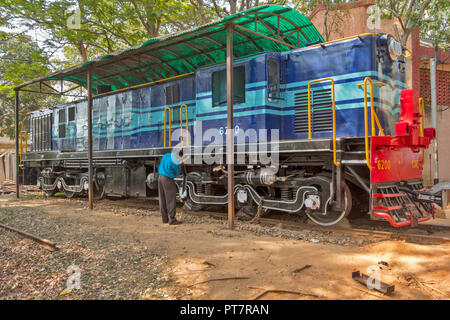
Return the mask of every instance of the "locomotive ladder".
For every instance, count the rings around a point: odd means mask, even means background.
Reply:
[[[419,112],[421,115],[422,119],[419,126],[419,133],[420,137],[424,137],[424,130],[425,118],[425,114],[424,101],[422,97],[420,97],[419,100]],[[425,150],[422,150],[422,168],[424,168],[425,162]]]
[[[183,135],[183,114],[185,114],[186,130],[186,144],[189,145],[189,131],[188,120],[189,122],[188,115],[188,108],[186,104],[184,104],[180,106],[180,131],[181,129],[180,137],[180,141],[182,146],[184,144]],[[170,107],[166,107],[164,111],[164,147],[168,146],[167,145],[166,130],[167,132],[167,111],[169,115],[169,118],[168,123],[169,125],[169,142],[168,144],[170,148],[171,146],[171,128],[172,114],[172,110]]]
[[[312,139],[311,124],[311,84],[318,82],[331,81],[332,103],[332,128],[333,150],[333,160],[334,166],[332,172],[332,180],[330,188],[330,198],[336,200],[337,205],[339,208],[342,206],[342,202],[341,189],[342,185],[340,182],[336,183],[336,180],[341,181],[342,177],[342,170],[341,163],[337,161],[336,142],[336,126],[335,103],[335,83],[333,78],[323,78],[309,81],[308,86],[308,139]],[[337,167],[337,171],[335,174],[335,167]]]
[[[169,148],[171,145],[171,126],[172,112],[170,107],[166,107],[164,111],[164,147],[166,147],[166,116],[167,110],[169,113]]]
[[[371,135],[374,136],[376,135],[376,129],[374,123],[376,123],[381,135],[385,137],[385,135],[378,118],[375,112],[374,106],[373,89],[373,85],[380,85],[381,88],[385,84],[381,82],[373,82],[370,77],[366,77],[363,83],[357,85],[357,87],[364,86],[364,109],[365,131],[365,144],[366,164],[371,172],[372,168],[370,161],[369,149],[368,128],[368,116],[367,111],[368,107],[367,94],[367,85],[369,82],[370,86],[371,120]]]
[[[373,211],[373,215],[379,217],[387,219],[394,227],[400,227],[408,225],[415,226],[418,222],[422,222],[430,219],[432,217],[426,214],[427,211],[432,211],[432,207],[427,204],[416,204],[413,199],[411,199],[409,195],[399,189],[395,184],[391,186],[383,186],[377,187],[376,191],[372,195],[373,203],[372,207]],[[424,188],[421,184],[419,188]],[[414,189],[419,189],[416,185]]]
[[[24,166],[22,160],[22,154],[25,152],[28,152],[28,137],[30,136],[30,132],[22,131],[19,134],[19,168],[23,170],[24,170]]]
[[[314,83],[318,82],[329,81],[331,82],[332,96],[332,117],[333,139],[333,162],[335,166],[340,166],[340,162],[337,161],[336,148],[336,127],[335,104],[335,98],[334,79],[332,78],[320,78],[322,79],[318,79],[309,81],[308,86],[308,139],[312,139],[311,124],[311,84]]]
[[[181,133],[180,135],[181,145],[183,145],[183,111],[186,117],[186,144],[189,145],[189,136],[188,117],[188,108],[186,104],[184,104],[180,106],[180,125]],[[183,110],[184,108],[184,112]]]

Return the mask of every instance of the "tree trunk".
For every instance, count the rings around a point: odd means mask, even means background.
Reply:
[[[88,61],[88,59],[87,46],[81,41],[80,41],[75,44],[75,45],[79,52],[82,59],[83,64],[84,63]]]
[[[229,0],[230,6],[230,14],[235,14],[236,12],[236,4],[237,0]]]
[[[327,26],[328,20],[329,8],[329,4],[327,1],[325,5],[326,6],[326,10],[324,14],[324,29],[325,41],[329,41],[329,37],[328,24]]]

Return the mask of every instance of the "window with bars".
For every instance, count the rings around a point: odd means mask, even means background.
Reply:
[[[332,131],[332,93],[331,88],[327,89],[321,89],[311,90],[311,132],[321,132]],[[308,91],[295,93],[295,133],[308,133]]]

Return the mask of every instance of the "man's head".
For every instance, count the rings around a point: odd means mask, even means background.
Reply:
[[[183,158],[184,152],[183,154],[183,149],[180,147],[175,147],[172,151],[172,152],[177,158],[181,160]]]

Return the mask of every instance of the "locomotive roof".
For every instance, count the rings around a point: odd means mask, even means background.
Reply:
[[[16,90],[35,84],[43,84],[46,88],[53,81],[67,81],[86,87],[88,68],[92,67],[92,87],[95,91],[100,85],[110,85],[112,90],[116,90],[173,77],[192,72],[203,66],[211,64],[224,62],[226,58],[226,40],[227,26],[232,24],[234,28],[233,35],[234,57],[238,58],[265,51],[280,52],[296,48],[301,48],[316,42],[323,42],[323,38],[308,18],[292,8],[285,6],[265,5],[231,15],[223,19],[186,31],[150,39],[137,47],[130,48],[120,52],[107,55],[67,69],[51,73],[45,76],[33,79],[14,88]],[[39,90],[42,94],[42,85]]]

